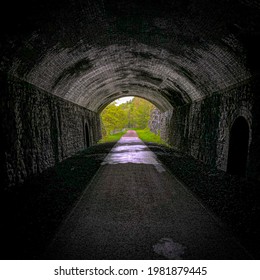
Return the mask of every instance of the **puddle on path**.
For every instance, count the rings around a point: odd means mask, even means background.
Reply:
[[[153,248],[154,252],[168,259],[177,260],[181,260],[183,255],[184,255],[186,248],[186,247],[181,244],[175,242],[170,238],[161,238],[157,244],[153,245]]]
[[[122,137],[115,146],[110,152],[101,164],[101,165],[112,164],[123,164],[128,163],[141,164],[145,164],[154,165],[158,172],[164,172],[165,170],[162,165],[158,160],[155,154],[148,149],[138,137]]]

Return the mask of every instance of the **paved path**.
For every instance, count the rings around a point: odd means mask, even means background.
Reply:
[[[74,209],[61,227],[46,254],[46,258],[55,259],[246,259],[250,258],[240,245],[230,236],[218,220],[204,208],[196,198],[178,181],[170,174],[141,140],[136,137],[135,133],[131,131],[119,141],[105,159],[101,167]]]

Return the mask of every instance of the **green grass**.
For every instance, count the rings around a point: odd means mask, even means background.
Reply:
[[[143,129],[132,129],[131,127],[131,130],[135,130],[137,132],[138,136],[142,141],[147,142],[155,143],[164,145],[168,146],[168,144],[161,139],[160,136],[155,134],[148,129],[149,128]],[[101,144],[99,143],[113,142],[117,142],[126,132],[127,131],[123,132],[122,132],[104,137],[97,143]]]
[[[116,142],[127,132],[119,132],[121,133],[117,133],[112,135],[108,135],[102,138],[98,143],[101,144],[99,143],[112,142]]]
[[[137,132],[138,136],[142,141],[147,142],[157,143],[160,144],[169,146],[167,144],[167,143],[162,140],[159,135],[157,135],[152,132],[147,128],[142,130],[140,129],[133,129]]]

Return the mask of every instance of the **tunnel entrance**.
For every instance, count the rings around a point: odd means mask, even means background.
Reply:
[[[90,141],[89,128],[87,122],[85,125],[85,143],[87,149],[90,145]]]
[[[249,127],[247,122],[245,118],[241,116],[237,118],[233,124],[230,132],[229,149],[228,157],[227,172],[234,175],[245,176],[246,174],[246,168],[248,151],[249,137]]]
[[[128,130],[135,131],[140,139],[144,141],[151,142],[155,142],[162,143],[162,139],[160,137],[160,119],[158,116],[162,113],[155,105],[148,100],[137,96],[129,96],[121,98],[115,100],[106,106],[100,114],[102,126],[102,137],[101,142],[105,142],[118,141]]]

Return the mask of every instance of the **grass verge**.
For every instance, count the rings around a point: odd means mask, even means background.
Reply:
[[[121,132],[116,134],[110,135],[108,135],[104,137],[98,142],[99,144],[104,143],[112,142],[116,142],[127,132]]]
[[[163,145],[168,146],[168,144],[162,140],[160,136],[155,134],[148,129],[149,128],[143,129],[137,129],[133,128],[128,130],[135,130],[139,138],[144,142],[155,143]],[[116,142],[125,134],[127,130],[125,132],[121,132],[116,134],[110,135],[108,135],[102,138],[99,142],[100,143]]]
[[[139,138],[144,142],[148,142],[160,144],[168,146],[167,145],[163,140],[162,140],[160,136],[155,134],[152,132],[147,128],[148,129],[142,129],[144,130],[138,129],[134,129],[137,133]]]

